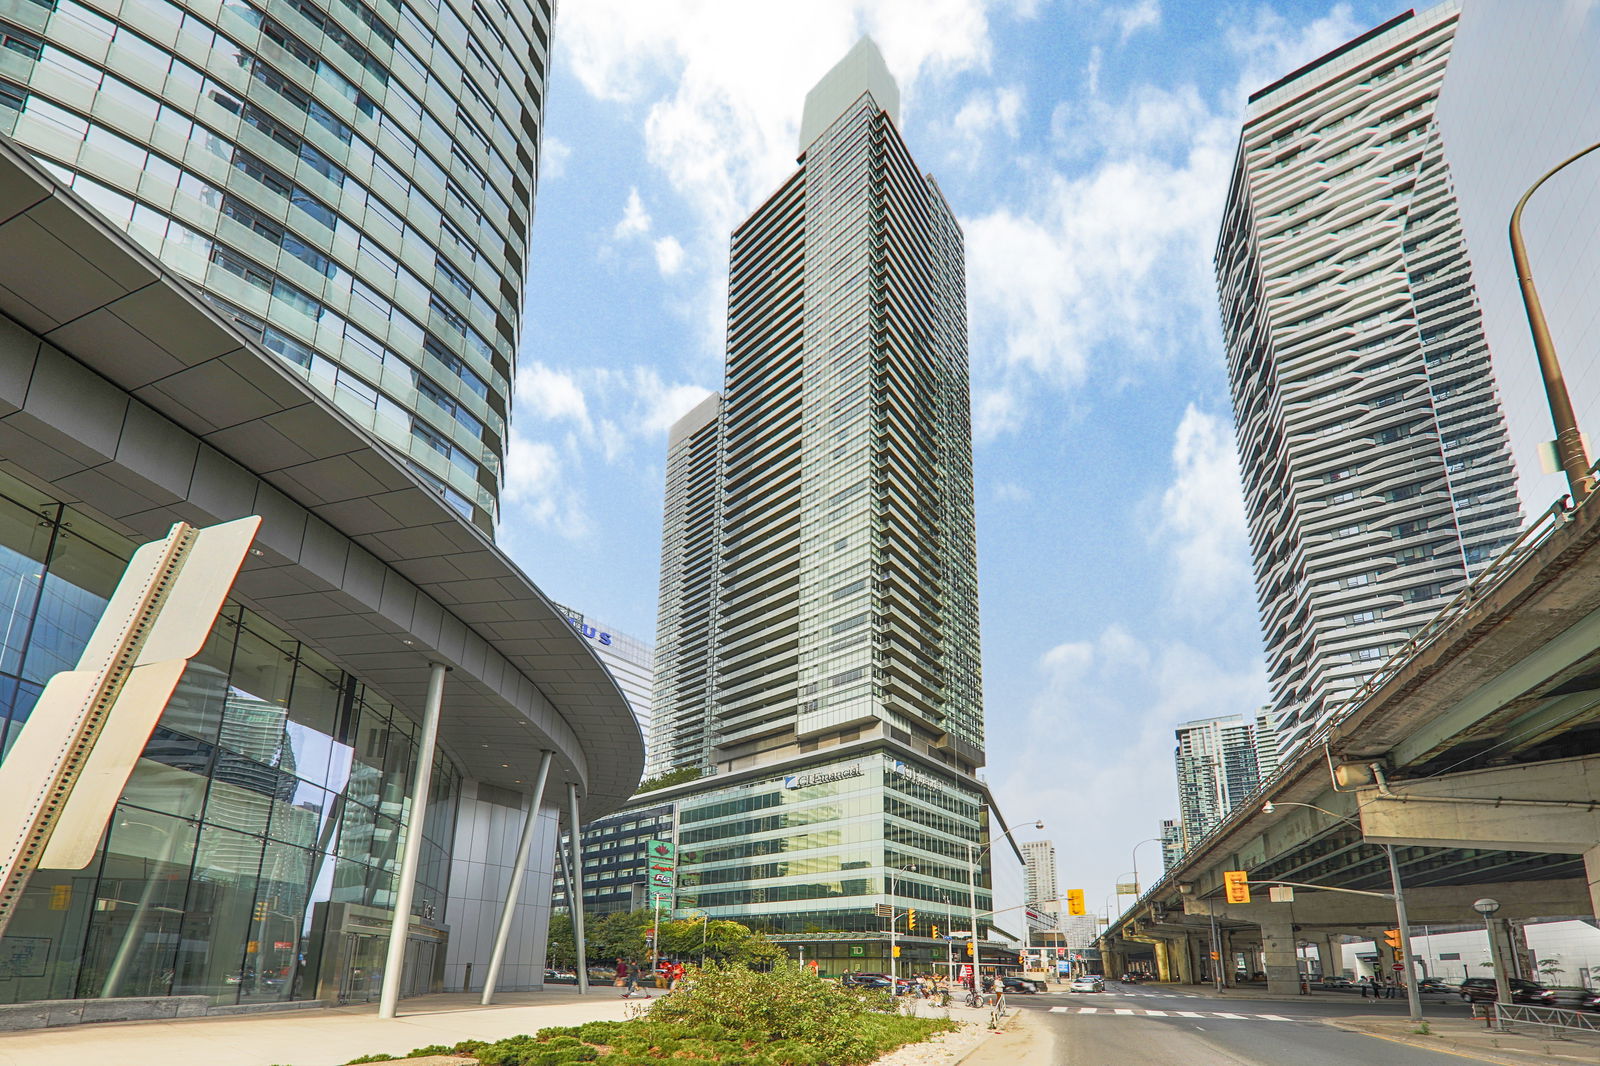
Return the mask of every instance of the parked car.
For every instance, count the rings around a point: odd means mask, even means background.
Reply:
[[[1329,975],[1321,978],[1319,983],[1324,988],[1346,988],[1353,987],[1353,983],[1349,978],[1342,976]]]
[[[1552,1005],[1556,997],[1552,991],[1540,984],[1522,979],[1513,978],[1508,981],[1512,994],[1512,1003],[1518,1003],[1545,1006]],[[1458,991],[1463,1000],[1470,1002],[1492,1002],[1497,1000],[1496,982],[1493,978],[1474,977],[1463,980]]]
[[[1002,983],[1006,992],[1015,992],[1027,994],[1034,994],[1046,991],[1045,982],[1018,976],[1002,976]]]
[[[893,980],[888,974],[878,973],[847,973],[841,976],[841,983],[844,987],[859,988],[868,988],[890,990],[893,985]]]
[[[1097,976],[1080,976],[1073,981],[1068,990],[1073,993],[1086,992],[1092,993],[1104,991],[1104,983],[1102,978]]]

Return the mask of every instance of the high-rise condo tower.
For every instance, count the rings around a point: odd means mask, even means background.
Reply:
[[[1522,522],[1507,437],[1434,105],[1450,54],[1460,4],[1450,1],[1419,14],[1405,13],[1255,93],[1249,103],[1215,258],[1246,505],[1280,756],[1298,747],[1337,711],[1340,702],[1515,536]]]

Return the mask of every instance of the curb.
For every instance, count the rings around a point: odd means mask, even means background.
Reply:
[[[1564,1062],[1583,1063],[1594,1062],[1593,1056],[1582,1057],[1506,1048],[1483,1048],[1475,1044],[1459,1042],[1437,1034],[1424,1037],[1407,1033],[1394,1034],[1373,1032],[1358,1025],[1348,1024],[1342,1019],[1323,1019],[1321,1023],[1340,1030],[1391,1042],[1433,1051],[1456,1055],[1502,1066],[1532,1066],[1536,1063]],[[1519,1056],[1515,1058],[1493,1057],[1497,1053]]]

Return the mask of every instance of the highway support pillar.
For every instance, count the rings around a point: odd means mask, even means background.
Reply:
[[[1385,788],[1361,789],[1357,795],[1363,834],[1368,843],[1493,849],[1583,855],[1592,912],[1600,918],[1600,756],[1590,755],[1544,762],[1487,769],[1409,781],[1390,782]]]
[[[1342,944],[1337,934],[1327,934],[1316,945],[1322,977],[1342,976],[1343,972]]]
[[[1261,925],[1262,950],[1268,992],[1276,994],[1298,994],[1300,990],[1300,979],[1295,934],[1292,923],[1286,917],[1281,921],[1266,922]]]
[[[1186,984],[1195,983],[1193,964],[1193,945],[1191,936],[1185,935],[1168,942],[1170,955],[1174,964],[1174,971],[1171,979],[1179,983]]]

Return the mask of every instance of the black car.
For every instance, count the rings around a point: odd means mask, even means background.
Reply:
[[[1018,976],[1002,976],[1002,983],[1004,990],[1009,993],[1013,992],[1028,994],[1034,994],[1046,991],[1046,986],[1044,982]]]
[[[1544,986],[1524,979],[1513,978],[1508,981],[1512,994],[1512,1003],[1518,1003],[1545,1006],[1552,1005],[1556,995]],[[1474,977],[1465,979],[1461,984],[1459,991],[1462,999],[1471,1002],[1492,1002],[1498,999],[1496,984],[1494,978]]]
[[[888,990],[892,988],[894,983],[890,975],[879,973],[846,973],[841,976],[841,985],[848,988],[868,988]]]
[[[1447,993],[1456,991],[1455,987],[1441,978],[1434,977],[1422,978],[1418,983],[1418,991],[1424,993],[1434,992],[1439,993]]]

